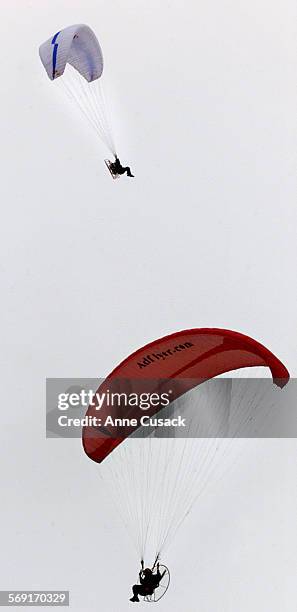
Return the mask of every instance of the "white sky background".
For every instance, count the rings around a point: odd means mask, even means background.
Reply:
[[[293,2],[244,1],[191,3],[132,0],[121,1],[11,0],[1,6],[1,185],[2,219],[1,228],[2,412],[1,474],[3,482],[1,542],[5,555],[1,569],[1,588],[70,588],[72,609],[113,611],[131,609],[126,597],[137,572],[136,555],[94,476],[96,469],[84,456],[78,441],[45,441],[44,377],[104,376],[129,352],[162,335],[190,327],[215,326],[239,330],[263,342],[285,362],[292,375],[296,375],[297,290],[296,285],[296,98],[295,7]],[[263,612],[291,612],[296,600],[296,445],[294,441],[253,442],[249,453],[241,457],[230,479],[197,507],[170,550],[168,561],[174,575],[171,589],[160,605],[163,610],[195,612]],[[63,104],[43,70],[38,57],[38,45],[63,26],[78,22],[88,23],[100,37],[105,57],[105,91],[110,104],[119,154],[135,171],[136,178],[112,181],[104,165],[105,150],[83,118],[75,119],[69,105]]]

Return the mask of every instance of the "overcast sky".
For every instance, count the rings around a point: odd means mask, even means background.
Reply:
[[[1,509],[2,549],[7,553],[1,571],[2,589],[71,589],[71,610],[129,610],[128,587],[136,579],[138,561],[127,537],[97,482],[96,469],[84,455],[78,441],[45,440],[45,377],[104,377],[124,356],[149,341],[177,330],[194,327],[225,327],[246,333],[267,345],[296,376],[297,287],[296,282],[296,40],[294,3],[259,0],[197,3],[172,0],[105,0],[10,0],[1,4],[2,93],[1,98],[1,320],[2,420],[1,468],[4,496]],[[195,612],[263,612],[290,612],[296,600],[296,441],[255,441],[243,452],[228,481],[200,503],[171,548],[168,563],[173,569],[172,587],[160,605],[163,610]],[[119,153],[137,177],[112,181],[103,162],[108,153],[87,124],[63,103],[45,73],[38,57],[38,45],[65,25],[87,22],[98,34],[105,57],[104,85]]]

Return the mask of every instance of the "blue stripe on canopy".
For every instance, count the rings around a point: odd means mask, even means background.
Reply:
[[[52,40],[52,45],[54,45],[53,54],[52,65],[53,63],[53,70],[52,75],[53,73],[53,78],[55,78],[55,74],[57,61],[58,45],[59,47],[58,43],[56,43],[57,38],[60,33],[60,31],[56,33]]]

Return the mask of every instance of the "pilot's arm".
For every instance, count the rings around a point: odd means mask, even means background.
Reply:
[[[158,579],[159,583],[163,578],[166,572],[166,568],[162,573],[161,575],[160,571],[159,562],[157,565],[157,569],[156,578]]]
[[[139,575],[140,583],[143,584],[143,575],[144,565],[144,561],[142,558],[141,563],[141,569],[139,573]]]

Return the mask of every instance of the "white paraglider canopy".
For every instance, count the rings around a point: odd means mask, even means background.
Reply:
[[[39,52],[41,60],[50,79],[53,80],[63,75],[67,64],[72,65],[89,83],[101,77],[103,70],[103,57],[101,48],[98,40],[93,31],[87,25],[73,25],[58,32],[52,37],[51,37],[40,46]]]
[[[116,149],[101,84],[101,78],[103,71],[103,56],[100,44],[94,32],[86,25],[81,24],[67,27],[59,31],[42,44],[39,49],[40,58],[50,80],[59,82],[67,95],[78,106],[93,128],[112,154],[116,156]]]

